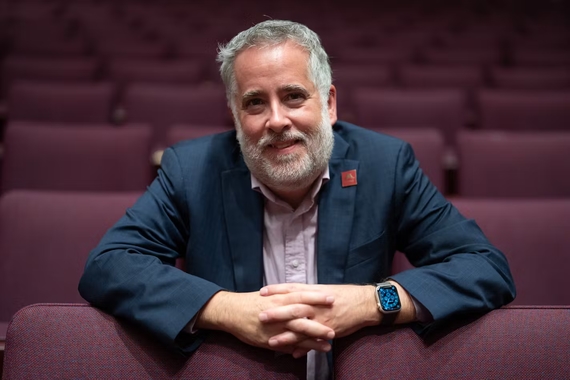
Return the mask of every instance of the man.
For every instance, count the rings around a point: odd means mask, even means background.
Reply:
[[[219,51],[220,69],[238,133],[230,132],[175,145],[165,151],[159,175],[143,196],[106,235],[90,255],[79,288],[85,299],[109,312],[142,325],[164,341],[188,353],[196,349],[209,329],[228,331],[246,343],[300,356],[309,353],[309,375],[325,376],[328,368],[322,354],[330,350],[330,340],[374,324],[422,322],[414,325],[419,333],[434,321],[499,307],[514,299],[514,286],[505,257],[488,242],[474,222],[463,218],[422,173],[407,143],[336,120],[336,89],[331,83],[331,68],[317,35],[301,24],[270,19],[239,34]],[[388,277],[395,249],[404,252],[416,268]],[[177,257],[185,257],[187,274],[171,266]]]

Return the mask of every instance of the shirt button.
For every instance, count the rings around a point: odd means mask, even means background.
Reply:
[[[293,260],[292,262],[292,266],[293,268],[297,268],[299,265],[299,264],[298,260]]]

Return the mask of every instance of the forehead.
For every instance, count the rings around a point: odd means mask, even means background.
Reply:
[[[289,41],[276,45],[254,46],[240,52],[237,56],[234,65],[234,70],[238,93],[254,90],[269,90],[272,86],[280,87],[293,84],[305,87],[315,87],[309,77],[309,71],[308,67],[309,55],[306,50],[293,42]]]

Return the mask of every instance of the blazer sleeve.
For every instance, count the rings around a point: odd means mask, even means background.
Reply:
[[[475,222],[464,218],[452,204],[445,199],[422,172],[409,144],[404,144],[398,153],[394,194],[396,235],[396,248],[407,255],[409,260],[416,268],[391,276],[428,310],[436,321],[467,313],[484,312],[503,306],[515,298],[515,289],[513,279],[505,256],[489,242]]]
[[[165,151],[157,177],[142,196],[104,236],[96,248],[90,253],[79,286],[79,292],[90,303],[113,315],[135,323],[149,331],[164,342],[184,352],[190,352],[197,348],[203,339],[201,334],[190,335],[182,331],[185,326],[217,291],[222,290],[219,286],[198,277],[190,275],[174,267],[175,259],[184,255],[190,232],[188,222],[190,217],[185,196],[185,184],[178,158],[174,150],[170,148]]]

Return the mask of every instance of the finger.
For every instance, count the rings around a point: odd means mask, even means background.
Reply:
[[[296,283],[282,283],[280,284],[276,284],[268,285],[260,289],[260,295],[265,296],[273,295],[278,294],[284,294],[301,290],[306,290],[311,285]]]
[[[294,350],[290,347],[298,347],[304,349],[308,351],[312,350],[316,350],[320,352],[326,352],[330,351],[331,347],[330,343],[326,340],[314,339],[308,339],[302,335],[291,332],[285,332],[269,339],[268,344],[272,349],[281,351],[283,349],[289,351],[290,354]],[[291,344],[285,342],[296,342]]]
[[[310,291],[303,291],[293,292],[283,296],[286,304],[297,304],[320,305],[329,305],[333,303],[335,299],[334,295],[328,293],[317,291],[312,290]]]
[[[299,320],[288,321],[285,325],[289,330],[270,337],[269,341],[271,346],[277,346],[296,345],[303,340],[308,338],[311,339],[326,340],[333,339],[335,335],[334,330],[329,327],[309,319],[297,319]]]
[[[321,339],[325,340],[334,339],[335,335],[335,331],[331,328],[314,320],[308,319],[297,319],[289,321],[285,323],[285,327],[292,332],[303,335],[310,338],[317,339]]]
[[[259,314],[259,320],[264,323],[283,322],[289,321],[294,319],[309,318],[314,318],[316,311],[314,307],[310,305],[302,304],[295,304],[291,305],[287,305],[268,309],[264,311]]]
[[[307,355],[310,350],[309,349],[297,347],[291,353],[294,358],[300,358],[306,355]]]

